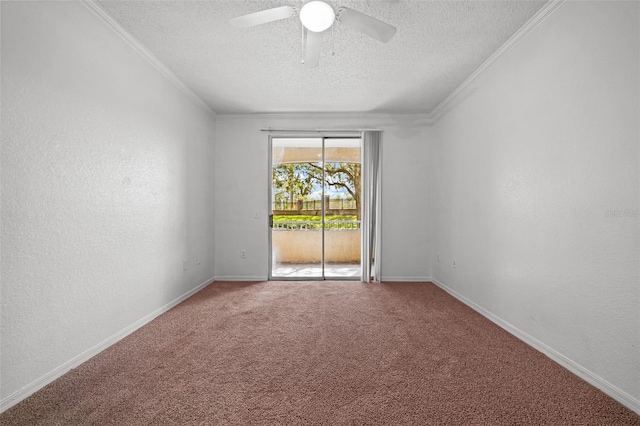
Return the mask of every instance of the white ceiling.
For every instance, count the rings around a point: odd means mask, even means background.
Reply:
[[[521,27],[544,5],[545,1],[478,1],[334,0],[328,1],[333,7],[346,6],[396,26],[399,30],[387,45],[337,24],[325,33],[319,68],[302,67],[301,27],[297,17],[242,30],[233,27],[226,21],[236,16],[283,5],[301,6],[304,2],[297,0],[124,1],[102,0],[98,4],[157,57],[217,113],[346,112],[429,113]]]

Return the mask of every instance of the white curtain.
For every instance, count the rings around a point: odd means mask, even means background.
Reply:
[[[381,174],[380,170],[381,160],[381,131],[363,131],[362,136],[362,218],[361,223],[362,241],[361,248],[362,270],[362,282],[380,281],[380,247],[381,223],[380,219],[381,209]]]

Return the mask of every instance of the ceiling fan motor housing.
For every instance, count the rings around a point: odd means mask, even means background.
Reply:
[[[314,0],[303,5],[299,12],[299,17],[304,27],[313,32],[323,32],[332,26],[335,20],[335,12],[329,4],[319,0]]]

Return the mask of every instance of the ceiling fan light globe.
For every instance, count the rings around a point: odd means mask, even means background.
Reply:
[[[299,14],[300,20],[305,28],[306,28],[310,31],[317,32],[322,32],[331,27],[335,19],[335,13],[332,7],[328,4],[319,0],[315,0],[305,4],[300,10]]]

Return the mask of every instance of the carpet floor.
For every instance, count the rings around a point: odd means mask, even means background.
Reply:
[[[316,425],[373,424],[414,425],[640,425],[640,417],[430,283],[286,282],[216,282],[0,415],[1,425],[270,425],[287,424]]]

